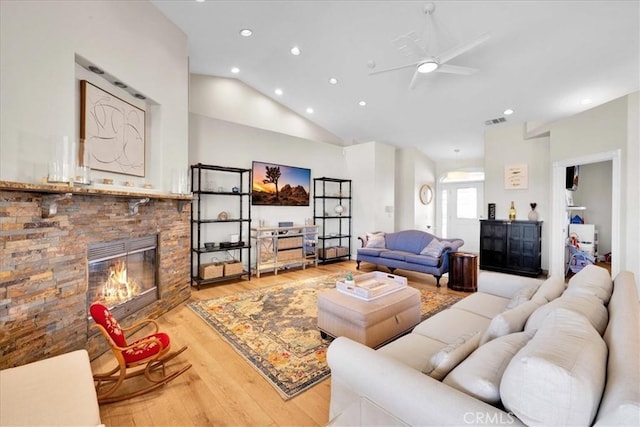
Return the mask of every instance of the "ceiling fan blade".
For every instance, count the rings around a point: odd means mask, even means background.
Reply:
[[[459,45],[444,52],[438,56],[440,64],[444,64],[454,58],[464,53],[485,42],[490,38],[490,34],[486,33],[473,40],[469,42]]]
[[[434,71],[438,72],[454,74],[465,75],[470,75],[475,73],[479,70],[476,68],[466,67],[447,64],[442,64]]]
[[[418,61],[413,63],[395,67],[370,72],[369,75],[374,75],[383,73],[397,70],[411,67],[415,67],[422,61]]]
[[[415,85],[419,75],[417,68],[416,69],[413,74],[412,78],[410,82],[409,89],[413,89]]]

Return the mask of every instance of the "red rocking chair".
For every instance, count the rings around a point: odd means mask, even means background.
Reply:
[[[146,319],[127,328],[121,328],[107,307],[99,303],[93,303],[90,308],[90,313],[96,323],[91,327],[98,328],[109,344],[118,364],[115,368],[108,372],[93,375],[99,403],[110,403],[119,401],[144,394],[158,388],[172,380],[191,368],[191,363],[177,371],[167,375],[165,371],[165,363],[184,351],[186,346],[174,352],[170,352],[170,338],[166,333],[158,332],[158,323],[151,319]],[[115,394],[126,379],[142,375],[143,374],[150,384],[140,389],[124,393]],[[148,323],[155,327],[155,331],[151,334],[130,344],[126,342],[125,332],[139,327]]]

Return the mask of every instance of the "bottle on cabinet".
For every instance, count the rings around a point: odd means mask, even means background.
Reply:
[[[515,220],[516,218],[516,210],[514,205],[514,201],[511,201],[511,203],[509,211],[509,220]]]

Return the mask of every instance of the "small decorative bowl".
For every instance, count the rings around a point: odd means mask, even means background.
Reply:
[[[214,249],[215,245],[215,243],[213,242],[206,242],[204,243],[205,249],[209,250]]]

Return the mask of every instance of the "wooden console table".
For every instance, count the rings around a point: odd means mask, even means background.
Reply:
[[[449,273],[448,288],[455,291],[472,292],[477,292],[477,286],[478,255],[470,253],[460,252],[449,252]]]

